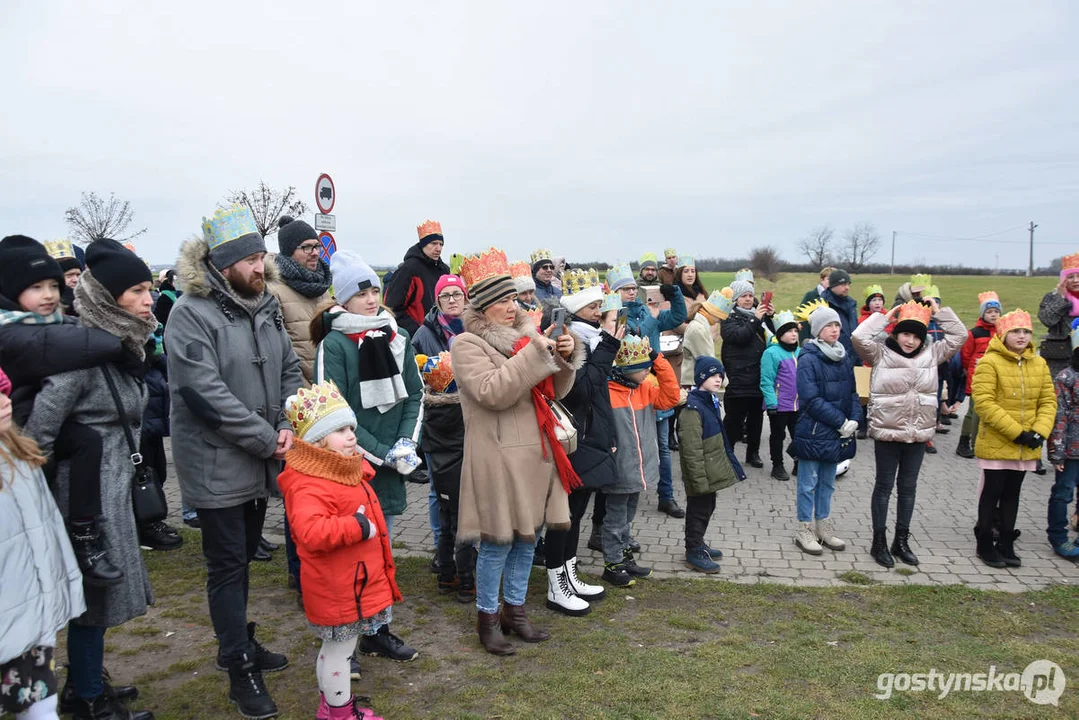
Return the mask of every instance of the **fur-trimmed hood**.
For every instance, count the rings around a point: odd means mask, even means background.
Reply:
[[[212,272],[209,263],[209,247],[205,239],[197,237],[189,240],[182,245],[176,264],[176,284],[183,292],[202,297],[209,297],[215,290],[231,296],[231,289],[221,282],[220,272]],[[276,265],[267,253],[264,265],[264,279],[267,285],[280,280]]]
[[[513,327],[494,324],[481,312],[469,307],[464,312],[461,317],[465,330],[478,336],[503,355],[509,357],[514,354],[513,347],[521,337],[539,337],[531,316],[518,311]],[[567,326],[566,331],[575,339],[574,350],[567,364],[575,370],[583,366],[586,354],[585,344],[581,337]]]
[[[435,392],[425,387],[424,400],[424,405],[431,407],[438,407],[445,406],[460,405],[460,397],[458,392]]]

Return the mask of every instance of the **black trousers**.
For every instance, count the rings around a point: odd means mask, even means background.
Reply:
[[[139,451],[143,456],[145,462],[149,464],[154,470],[159,481],[163,484],[167,476],[167,456],[165,451],[163,437],[149,434],[143,432],[140,438]]]
[[[703,495],[687,496],[685,527],[685,547],[688,551],[705,545],[704,537],[716,505],[716,492]]]
[[[784,443],[788,436],[792,440],[797,417],[797,412],[777,412],[769,415],[770,432],[769,447],[772,466],[782,466],[784,461]]]
[[[606,495],[602,492],[593,492],[594,498],[592,519],[593,525],[593,532],[599,534],[602,528],[605,515],[606,515]]]
[[[724,410],[726,414],[724,421],[725,429],[729,438],[732,443],[744,439],[747,446],[746,457],[759,455],[764,416],[763,401],[761,397],[724,397]]]
[[[476,553],[471,543],[457,543],[456,539],[457,535],[459,495],[439,492],[437,496],[440,528],[437,543],[437,551],[440,567],[439,574],[440,580],[450,582],[456,574],[462,585],[471,586],[475,584],[475,571]]]
[[[563,564],[572,558],[577,556],[581,521],[587,509],[589,498],[595,492],[591,489],[579,488],[569,494],[569,507],[571,519],[571,527],[567,530],[556,530],[548,529],[545,535],[545,563],[548,570],[560,568]]]
[[[100,435],[90,427],[73,422],[69,420],[63,424],[55,442],[55,456],[58,461],[71,461],[68,486],[68,518],[73,521],[88,521],[102,514],[101,497],[101,481],[102,441]]]
[[[917,480],[925,453],[926,443],[914,443],[894,442],[875,440],[874,445],[876,473],[875,483],[871,498],[871,512],[873,531],[885,531],[892,488],[897,486],[897,500],[896,525],[897,531],[905,531],[909,529],[916,501]]]
[[[1014,530],[1018,511],[1020,493],[1025,474],[1022,470],[984,470],[984,482],[978,506],[978,518],[977,527],[979,531],[989,531],[994,525],[994,511],[999,509],[999,529],[1001,537],[1010,537]]]
[[[252,653],[247,632],[247,609],[249,589],[249,565],[259,546],[267,507],[266,499],[250,500],[241,505],[217,509],[196,509],[201,525],[202,546],[207,565],[207,592],[210,616],[219,644],[221,660],[229,666],[244,653]]]

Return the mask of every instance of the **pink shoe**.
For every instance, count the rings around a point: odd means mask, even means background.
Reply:
[[[369,708],[361,707],[358,700],[353,696],[347,705],[340,707],[327,706],[328,715],[326,717],[330,720],[385,720],[381,717],[375,715],[373,710]]]
[[[324,695],[321,691],[319,694],[320,698],[320,704],[316,716],[316,720],[330,720],[331,717],[330,712],[330,708],[326,702]]]

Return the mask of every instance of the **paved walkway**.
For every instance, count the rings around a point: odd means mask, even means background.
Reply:
[[[976,519],[977,462],[954,455],[960,423],[956,422],[951,433],[937,436],[938,455],[926,455],[919,480],[917,504],[912,526],[912,547],[922,564],[909,576],[879,567],[869,555],[872,533],[869,510],[874,471],[872,441],[859,441],[859,451],[848,473],[838,479],[832,507],[838,535],[848,541],[848,550],[814,557],[802,553],[794,544],[796,482],[778,482],[769,477],[769,466],[761,470],[747,468],[747,480],[720,493],[707,538],[709,544],[724,551],[721,573],[712,577],[747,584],[767,582],[804,586],[846,586],[837,576],[850,571],[863,573],[879,583],[928,585],[963,584],[976,588],[1020,592],[1056,583],[1079,583],[1079,566],[1056,556],[1045,539],[1046,508],[1053,475],[1026,474],[1017,526],[1023,533],[1015,548],[1024,561],[1020,568],[997,570],[988,567],[975,557],[972,529]],[[684,567],[684,522],[658,512],[654,488],[643,497],[633,531],[643,548],[638,562],[654,567],[657,576],[703,577]],[[427,487],[409,483],[407,511],[396,521],[393,539],[402,555],[432,555],[434,542],[428,521]],[[587,517],[582,528],[580,563],[586,573],[598,574],[602,567],[601,555],[583,547],[592,523]],[[266,536],[283,541],[283,507],[280,499],[273,499],[267,514]],[[179,492],[171,466],[166,487],[174,522],[179,523]],[[685,507],[676,452],[673,456],[676,498]],[[893,493],[889,537],[893,534],[895,502]],[[766,457],[768,428],[765,422],[763,449]],[[744,455],[744,445],[737,446],[740,458]]]

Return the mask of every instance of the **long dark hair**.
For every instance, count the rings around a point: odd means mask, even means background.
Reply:
[[[676,271],[676,283],[685,298],[695,300],[700,295],[708,296],[708,293],[701,282],[699,273],[696,274],[693,284],[687,286],[683,281],[683,273],[687,266],[680,266]]]

